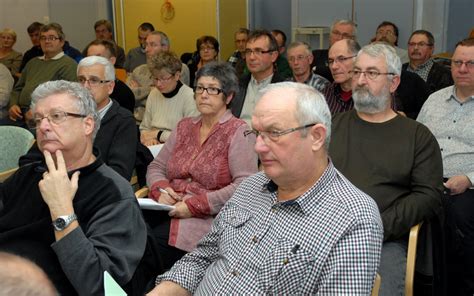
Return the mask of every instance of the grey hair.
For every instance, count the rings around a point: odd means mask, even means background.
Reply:
[[[324,95],[313,87],[305,84],[292,82],[283,82],[279,83],[270,84],[259,92],[260,97],[270,91],[282,89],[292,89],[296,94],[295,98],[296,100],[296,112],[294,115],[300,126],[303,126],[308,124],[317,123],[323,124],[326,128],[326,137],[324,146],[327,152],[328,151],[331,135],[331,114]],[[307,134],[307,129],[305,129],[300,132],[304,138]]]
[[[226,98],[233,93],[235,99],[239,89],[238,78],[235,69],[229,63],[225,62],[211,62],[206,64],[197,72],[195,82],[196,80],[195,86],[200,77],[212,77],[219,81],[222,90]]]
[[[301,41],[296,41],[291,43],[290,43],[288,47],[287,48],[287,52],[291,49],[292,49],[299,46],[303,46],[305,49],[308,55],[311,54],[312,54],[312,50],[310,46],[307,42]]]
[[[160,42],[161,46],[170,46],[170,42],[168,37],[164,32],[160,31],[153,31],[149,33],[149,35],[153,35],[160,36]]]
[[[401,74],[401,69],[402,65],[400,59],[395,50],[393,46],[383,43],[373,43],[363,47],[359,52],[356,59],[356,63],[359,58],[361,54],[366,54],[372,57],[376,58],[380,57],[384,58],[387,66],[387,71],[390,73],[394,73],[398,76],[402,75]]]
[[[100,127],[100,118],[97,109],[96,103],[90,91],[84,87],[80,83],[61,80],[57,80],[55,81],[50,81],[40,84],[33,92],[31,96],[31,102],[30,109],[34,110],[37,103],[40,100],[53,95],[62,94],[66,94],[77,99],[76,105],[79,114],[92,117],[95,123],[92,139],[94,141],[96,134]]]
[[[115,79],[115,70],[113,64],[107,59],[103,57],[99,56],[90,56],[83,58],[79,63],[77,67],[77,74],[78,74],[81,67],[88,67],[93,66],[97,64],[103,65],[104,66],[105,74],[105,79],[107,80],[114,81]]]
[[[353,21],[344,19],[339,19],[341,20],[335,20],[331,26],[330,28],[330,32],[332,32],[335,26],[338,25],[351,25],[353,30],[353,39],[356,39],[357,33],[357,26]]]

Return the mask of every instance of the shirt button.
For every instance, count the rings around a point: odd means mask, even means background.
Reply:
[[[440,151],[443,151],[443,148],[440,148]]]
[[[256,243],[258,242],[258,240],[256,236],[253,236],[252,239],[253,242]]]
[[[272,208],[272,212],[274,213],[278,210],[276,208]]]
[[[456,120],[453,120],[453,123],[456,123]]]
[[[230,273],[234,276],[238,276],[239,275],[238,271],[234,270]]]
[[[450,135],[449,137],[448,135],[448,139],[451,139]]]
[[[187,177],[187,182],[190,183],[192,182],[192,178],[190,176],[188,179]]]

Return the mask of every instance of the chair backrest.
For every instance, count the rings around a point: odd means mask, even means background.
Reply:
[[[377,273],[376,272],[376,277],[374,283],[371,294],[371,296],[378,296],[380,287],[381,285],[381,276]]]
[[[405,279],[405,296],[413,296],[414,280],[415,268],[418,239],[419,232],[423,222],[416,225],[411,227],[409,237],[408,247],[407,254],[407,261]]]
[[[26,129],[14,126],[0,126],[0,172],[12,169],[18,167],[18,162],[19,158],[27,152],[31,146],[34,141],[34,137],[32,133],[27,130]]]

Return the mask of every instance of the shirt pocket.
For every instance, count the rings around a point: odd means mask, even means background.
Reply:
[[[257,275],[257,281],[261,290],[267,294],[293,294],[298,293],[302,285],[307,278],[307,275],[312,268],[314,260],[310,254],[306,252],[302,246],[293,242],[281,238],[275,245],[273,249],[264,260]]]
[[[251,219],[252,215],[247,211],[233,204],[228,204],[224,212],[221,212],[221,228],[219,237],[220,243],[219,245],[221,254],[228,254],[233,252],[239,243],[243,243],[247,241],[249,236],[244,230],[245,226],[248,224]]]

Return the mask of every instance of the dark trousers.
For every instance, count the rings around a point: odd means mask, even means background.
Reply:
[[[169,270],[173,265],[177,261],[183,257],[187,252],[179,249],[168,244],[171,218],[168,216],[168,212],[162,211],[144,210],[143,213],[146,221],[151,229],[151,234],[154,239],[154,248],[156,253],[160,255],[164,270]]]
[[[470,189],[459,195],[452,195],[444,194],[444,199],[446,214],[447,236],[447,257],[448,279],[448,292],[452,295],[474,295],[474,190]]]

